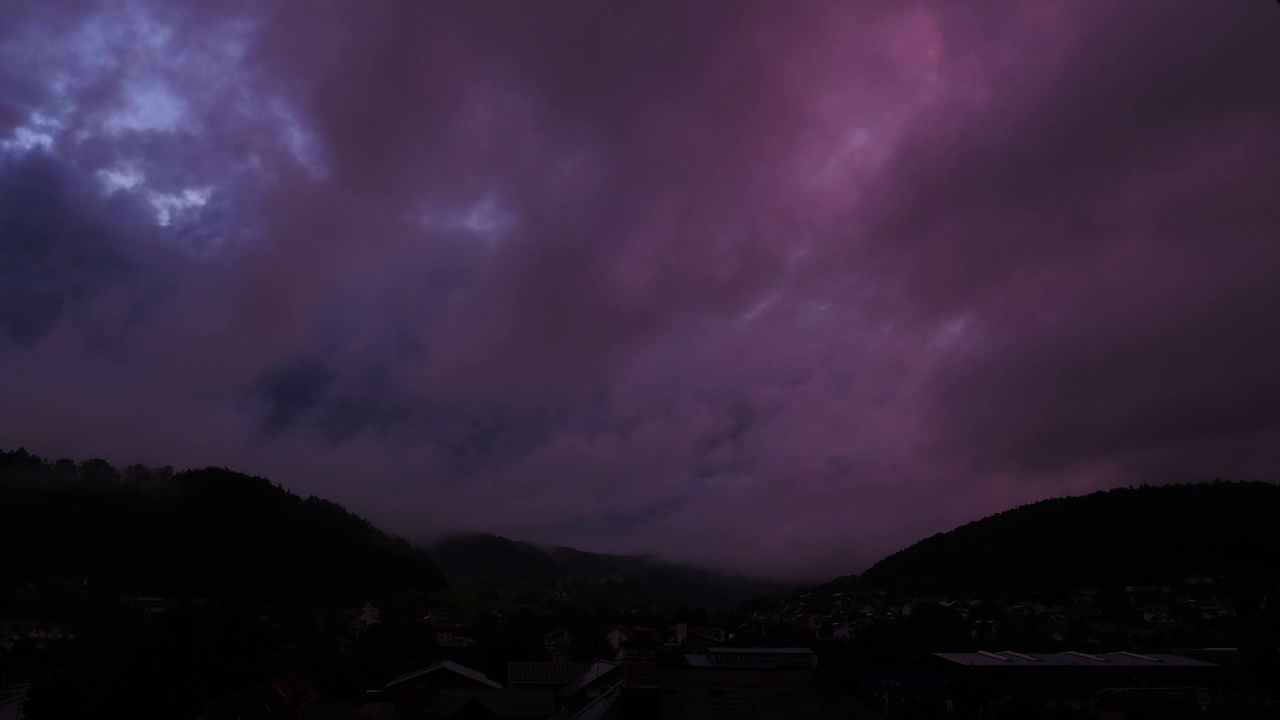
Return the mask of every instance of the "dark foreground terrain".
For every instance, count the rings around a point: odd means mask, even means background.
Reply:
[[[1218,483],[1124,489],[1020,507],[919,542],[857,574],[809,588],[793,588],[636,557],[604,556],[480,535],[450,537],[420,549],[319,498],[301,498],[266,480],[216,468],[181,472],[132,465],[121,472],[101,460],[51,462],[20,451],[0,454],[0,676],[0,710],[20,706],[30,718],[253,717],[360,718],[409,713],[420,717],[668,718],[701,717],[1184,717],[1277,717],[1270,698],[1279,698],[1280,540],[1272,521],[1280,512],[1280,487],[1258,483]]]

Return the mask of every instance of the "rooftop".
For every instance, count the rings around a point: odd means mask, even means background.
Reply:
[[[561,698],[565,698],[580,690],[596,680],[612,672],[620,667],[617,663],[601,660],[597,660],[590,665],[558,691],[557,695]]]
[[[508,682],[512,684],[535,684],[560,685],[568,681],[588,667],[586,663],[560,662],[508,662]]]
[[[933,656],[959,665],[970,666],[1060,666],[1189,667],[1211,668],[1217,665],[1210,663],[1170,654],[1142,654],[1130,652],[1117,652],[1096,654],[1074,651],[1047,653],[1025,653],[1010,651],[995,652],[982,651],[978,652],[934,653]]]
[[[775,668],[746,673],[728,669],[693,670],[688,668],[674,668],[660,671],[660,681],[659,712],[648,717],[658,716],[675,720],[713,720],[717,718],[784,720],[803,718],[814,720],[834,720],[838,718],[875,718],[850,697],[839,703],[815,683],[811,670]]]
[[[791,647],[713,647],[707,651],[713,654],[733,653],[746,654],[798,655],[808,656],[814,654],[813,650],[809,648]]]
[[[269,720],[283,716],[291,707],[290,700],[280,690],[269,683],[265,683],[210,702],[205,705],[203,716],[209,720]]]
[[[495,717],[551,717],[555,711],[554,697],[548,689],[480,689],[466,692],[440,692],[428,707],[426,713],[430,717],[474,716],[469,706],[477,705],[484,709],[480,716]]]
[[[685,664],[694,667],[777,668],[787,666],[809,666],[814,656],[814,651],[808,648],[784,647],[779,648],[761,647],[712,647],[708,652],[688,654],[684,656]]]
[[[782,664],[779,660],[759,659],[741,659],[719,660],[704,654],[686,654],[684,658],[687,665],[695,667],[740,668],[776,668]]]
[[[394,678],[387,683],[383,688],[389,688],[412,679],[440,670],[451,672],[492,688],[501,689],[501,685],[479,672],[447,660],[439,662],[399,676]]]

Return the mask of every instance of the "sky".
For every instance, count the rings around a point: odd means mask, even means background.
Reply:
[[[7,0],[0,34],[0,447],[125,464],[230,467],[340,502],[386,529],[412,537],[475,530],[605,552],[643,553],[761,576],[808,580],[851,573],[920,538],[1025,502],[1123,485],[1225,478],[1275,480],[1280,466],[1280,91],[1280,6],[1265,0],[1007,0],[852,0],[235,2]]]

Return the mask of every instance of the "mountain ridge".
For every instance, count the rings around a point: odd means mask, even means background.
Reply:
[[[21,450],[0,454],[0,548],[6,589],[41,578],[79,578],[99,589],[109,588],[122,594],[204,597],[250,594],[266,597],[316,596],[354,598],[444,589],[448,583],[430,558],[403,539],[389,535],[337,504],[314,496],[302,498],[265,479],[214,467],[174,472],[169,468],[128,467],[123,474],[104,460],[49,461]]]
[[[880,560],[861,573],[837,578],[824,585],[910,592],[951,592],[992,588],[1004,583],[1012,590],[1056,589],[1087,584],[1114,583],[1172,582],[1194,573],[1244,575],[1266,572],[1280,564],[1280,537],[1270,530],[1280,510],[1280,485],[1267,482],[1219,482],[1132,486],[1029,503],[981,518],[923,539]]]
[[[5,498],[0,550],[29,545],[37,552],[5,553],[0,575],[8,585],[40,575],[73,577],[91,573],[96,562],[112,569],[103,576],[126,592],[188,595],[255,591],[365,594],[413,587],[425,592],[445,589],[452,578],[511,601],[565,592],[585,601],[648,606],[702,605],[709,608],[734,606],[754,597],[785,594],[794,584],[686,565],[653,556],[594,553],[561,545],[520,541],[485,532],[453,533],[414,543],[390,535],[334,503],[313,496],[304,499],[265,479],[215,467],[182,471],[133,465],[121,472],[102,460],[52,462],[21,450],[0,454],[0,490]],[[1006,588],[1009,592],[1047,590],[1100,583],[1169,583],[1191,574],[1263,575],[1280,566],[1280,536],[1270,529],[1280,510],[1280,484],[1218,481],[1119,488],[1025,504],[934,534],[875,562],[863,572],[835,578],[817,586],[927,593]],[[251,530],[248,539],[228,531],[228,518]],[[365,587],[338,588],[340,576]]]
[[[422,546],[450,578],[466,578],[488,583],[493,591],[504,591],[511,595],[553,592],[567,588],[586,595],[587,599],[667,606],[693,604],[719,608],[734,606],[759,595],[780,593],[792,587],[784,583],[670,561],[651,555],[628,555],[595,553],[565,546],[516,540],[485,532],[448,534]]]

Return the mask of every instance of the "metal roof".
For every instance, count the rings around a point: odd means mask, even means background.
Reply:
[[[484,674],[448,660],[445,660],[393,678],[383,688],[389,688],[404,682],[438,670],[446,670],[462,676],[484,685],[494,688],[501,689],[502,685],[490,679]]]
[[[440,692],[427,706],[424,714],[434,717],[449,717],[456,714],[469,703],[474,700],[474,696],[467,694]]]
[[[508,682],[512,684],[535,684],[560,685],[568,681],[588,667],[586,663],[564,662],[508,662]]]
[[[655,715],[673,720],[716,720],[722,718],[769,720],[794,720],[799,717],[814,720],[829,720],[868,717],[873,715],[859,713],[855,703],[837,704],[815,683],[812,671],[805,669],[765,669],[745,672],[740,669],[691,670],[685,667],[660,670],[659,712]]]
[[[773,668],[801,664],[809,665],[815,655],[814,651],[808,648],[784,647],[716,647],[704,653],[688,654],[684,656],[687,665],[697,667]]]
[[[555,715],[555,699],[551,689],[534,689],[504,689],[499,691],[491,690],[478,691],[474,694],[486,708],[496,716],[551,717]]]
[[[602,660],[597,660],[557,691],[558,698],[565,698],[585,687],[597,679],[620,668],[620,664]]]
[[[813,655],[814,651],[810,648],[788,647],[715,647],[708,650],[711,654],[730,653],[757,654],[782,654],[805,655]]]
[[[491,689],[483,688],[469,691],[443,691],[437,694],[432,702],[427,706],[425,714],[430,717],[452,717],[473,703],[483,707],[487,713],[483,716],[506,717],[551,717],[555,712],[554,698],[550,690],[540,689]]]
[[[1145,667],[1198,667],[1203,668],[1218,667],[1215,664],[1169,654],[1142,654],[1130,652],[1118,652],[1095,654],[1073,651],[1049,653],[1024,653],[1008,651],[996,652],[981,651],[977,652],[933,653],[935,657],[964,666],[1048,666]]]
[[[704,654],[686,654],[684,657],[688,665],[694,667],[741,668],[763,668],[770,669],[783,667],[779,660],[763,658],[755,659],[743,659],[719,660]]]

